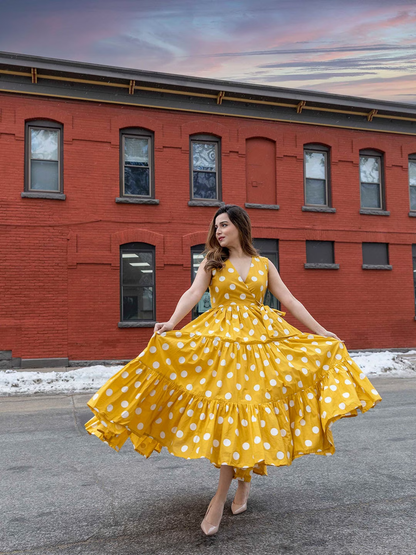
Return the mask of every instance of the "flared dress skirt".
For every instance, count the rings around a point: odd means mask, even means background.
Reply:
[[[307,454],[331,455],[335,452],[331,424],[340,418],[357,416],[358,408],[363,414],[383,399],[350,355],[342,341],[315,334],[302,332],[284,320],[285,313],[263,304],[268,282],[268,257],[254,256],[245,282],[228,259],[221,270],[213,270],[210,288],[211,308],[179,330],[154,333],[145,349],[107,381],[87,403],[94,415],[85,425],[86,431],[118,451],[129,437],[135,450],[146,458],[165,447],[172,455],[187,459],[206,458],[218,468],[224,464],[234,467],[234,478],[251,481],[251,472],[267,476],[267,466],[291,465],[293,460]]]

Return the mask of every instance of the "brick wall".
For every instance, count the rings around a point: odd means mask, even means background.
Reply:
[[[119,328],[119,245],[126,241],[146,241],[156,246],[156,279],[157,321],[168,320],[184,290],[190,285],[190,263],[189,234],[200,234],[194,244],[202,242],[216,207],[189,207],[189,135],[193,133],[214,133],[222,138],[222,201],[243,206],[247,201],[246,140],[254,136],[276,141],[276,194],[268,190],[268,198],[275,198],[280,210],[249,209],[255,238],[279,238],[280,275],[288,287],[322,325],[342,338],[350,349],[416,347],[412,255],[412,243],[416,243],[416,219],[409,217],[408,154],[416,152],[416,139],[412,136],[252,120],[248,119],[25,96],[17,94],[0,94],[0,251],[1,263],[0,350],[12,350],[13,357],[31,358],[108,359],[129,359],[138,355],[152,335],[153,328]],[[24,120],[50,118],[64,125],[64,201],[21,197],[24,185]],[[119,128],[130,126],[147,127],[155,132],[155,186],[160,205],[119,204],[114,201],[119,195]],[[323,143],[331,147],[332,201],[337,213],[303,212],[303,144]],[[385,153],[385,179],[388,216],[360,215],[359,150],[363,148],[379,149]],[[306,240],[334,240],[337,270],[306,270]],[[362,270],[362,241],[387,241],[393,270]],[[250,190],[250,202],[262,203],[261,192]],[[288,313],[287,320],[303,331],[309,331]],[[177,327],[183,326],[190,318],[190,313]]]

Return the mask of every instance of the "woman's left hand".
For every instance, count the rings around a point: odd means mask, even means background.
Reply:
[[[325,330],[322,332],[318,334],[325,337],[332,337],[339,340],[339,341],[343,341],[335,334],[327,330]]]

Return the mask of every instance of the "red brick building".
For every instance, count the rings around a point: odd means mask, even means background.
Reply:
[[[304,91],[171,75],[5,53],[0,53],[0,293],[0,366],[5,367],[49,366],[96,360],[131,360],[140,352],[152,335],[155,322],[169,319],[183,291],[190,286],[200,260],[210,220],[223,203],[245,206],[252,220],[254,245],[277,265],[284,283],[320,323],[344,339],[349,349],[415,347],[416,205],[416,106]],[[179,326],[210,307],[208,294]],[[309,331],[287,312],[286,319],[302,331]],[[265,303],[285,310],[269,293]]]

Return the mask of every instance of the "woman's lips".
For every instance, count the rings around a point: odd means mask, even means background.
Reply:
[[[219,240],[220,241],[224,239],[224,237],[220,237]]]

